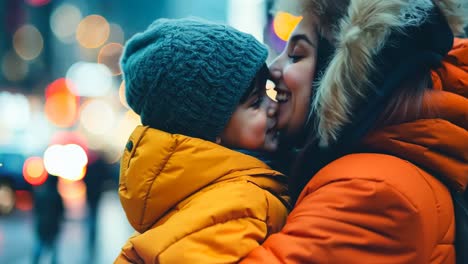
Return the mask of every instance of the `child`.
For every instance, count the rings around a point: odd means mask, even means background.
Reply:
[[[121,202],[129,221],[138,233],[131,237],[114,263],[235,263],[264,241],[269,234],[276,232],[283,226],[288,212],[288,200],[285,176],[271,169],[260,160],[225,147],[235,148],[275,150],[277,143],[275,124],[276,104],[266,96],[265,86],[269,73],[266,65],[267,49],[253,37],[229,27],[194,18],[173,20],[159,18],[143,32],[135,35],[127,42],[121,63],[126,86],[126,96],[129,106],[140,116],[143,125],[136,128],[130,137],[121,161],[119,193]]]

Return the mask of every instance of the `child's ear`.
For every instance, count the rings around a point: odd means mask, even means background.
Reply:
[[[216,136],[215,143],[220,144],[221,144],[221,137],[218,136],[217,138]]]

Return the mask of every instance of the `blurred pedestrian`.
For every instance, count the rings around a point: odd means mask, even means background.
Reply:
[[[90,152],[90,161],[88,165],[86,174],[83,180],[86,185],[87,218],[88,244],[88,255],[90,263],[95,259],[95,251],[97,246],[98,226],[98,209],[100,200],[102,196],[104,182],[110,178],[111,171],[110,166],[106,161],[102,152]]]
[[[49,252],[51,256],[51,264],[58,263],[58,251],[56,242],[59,235],[64,214],[64,205],[61,197],[57,189],[58,177],[48,175],[47,180],[41,185],[33,187],[34,209],[34,223],[36,238],[36,242],[34,246],[33,259],[33,263],[39,263],[45,254]]]

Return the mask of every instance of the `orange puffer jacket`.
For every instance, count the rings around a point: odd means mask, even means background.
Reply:
[[[455,235],[454,213],[451,197],[446,187],[433,176],[438,175],[461,190],[465,190],[468,182],[468,40],[456,39],[453,49],[445,59],[441,68],[433,72],[433,83],[437,91],[430,91],[422,102],[436,107],[436,113],[425,113],[421,119],[379,129],[366,137],[363,146],[368,152],[348,155],[332,162],[317,173],[305,187],[281,232],[271,236],[240,263],[377,263],[381,264],[412,263],[455,263],[454,239]]]
[[[271,169],[261,161],[252,157],[223,147],[214,143],[181,135],[171,134],[139,125],[132,134],[121,161],[119,192],[121,202],[130,223],[138,233],[131,237],[114,263],[235,263],[264,241],[267,235],[279,231],[284,224],[288,213],[287,206],[289,202],[285,176]]]

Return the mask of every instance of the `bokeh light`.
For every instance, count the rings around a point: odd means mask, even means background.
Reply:
[[[16,140],[19,144],[18,145],[18,150],[20,150],[27,155],[36,155],[44,151],[45,147],[47,147],[49,143],[50,138],[55,129],[54,126],[51,126],[44,112],[44,101],[43,96],[38,94],[36,95],[28,95],[28,99],[31,111],[30,110],[31,116],[28,123],[26,127],[21,134],[20,138]]]
[[[266,17],[264,16],[266,1],[264,0],[228,0],[227,3],[228,7],[227,20],[228,24],[239,30],[250,34],[263,43],[263,26],[265,23]]]
[[[110,105],[106,102],[102,100],[97,99],[93,99],[84,103],[81,108],[81,113],[80,117],[83,127],[89,132],[96,135],[102,135],[110,131],[113,127],[116,119],[114,111]]]
[[[89,146],[88,141],[86,137],[80,133],[76,131],[58,131],[60,132],[56,132],[51,138],[50,141],[50,145],[61,145],[74,144],[80,146],[85,152],[87,156],[88,154],[88,150]]]
[[[112,73],[112,75],[117,75],[121,74],[121,70],[119,62],[121,56],[123,51],[123,47],[121,44],[117,43],[110,43],[102,47],[99,53],[98,58],[98,63],[106,65],[110,70]]]
[[[35,26],[28,24],[20,27],[15,33],[13,37],[13,46],[16,52],[22,59],[27,60],[31,60],[36,58],[42,51],[44,43],[43,38],[41,34]]]
[[[26,0],[27,3],[32,6],[36,7],[43,6],[49,3],[51,1],[49,0]]]
[[[62,93],[58,93],[53,95],[48,98],[45,104],[45,111],[46,115],[50,121],[59,127],[69,127],[73,125],[77,116],[76,106],[76,101],[74,97],[67,94]]]
[[[60,178],[58,184],[58,189],[59,193],[62,197],[63,198],[67,200],[70,199],[76,199],[82,197],[84,197],[86,192],[86,186],[83,181],[72,181],[62,178]]]
[[[295,16],[289,13],[285,12],[278,12],[275,16],[273,22],[273,26],[275,34],[281,39],[285,41],[287,41],[288,40],[290,35],[299,22],[301,21],[302,17],[300,16]]]
[[[12,143],[10,142],[14,142],[13,137],[14,139],[15,134],[12,130],[6,129],[1,129],[0,127],[0,145],[7,145]]]
[[[127,102],[125,92],[125,81],[122,81],[119,87],[119,98],[121,105],[128,109],[130,109],[130,108]]]
[[[85,216],[86,212],[84,209],[86,208],[86,184],[82,180],[76,181],[71,181],[63,178],[59,178],[57,188],[59,193],[63,200],[64,204],[66,208],[66,215],[67,219],[81,219]]]
[[[28,191],[24,190],[17,190],[15,191],[16,201],[16,208],[21,211],[28,211],[32,210],[33,206],[33,200],[32,193]]]
[[[123,44],[125,40],[125,34],[121,26],[117,24],[113,23],[110,23],[110,35],[108,39],[108,42],[111,42]]]
[[[81,180],[85,176],[86,168],[88,161],[86,153],[81,146],[74,144],[69,144],[65,145],[51,145],[44,153],[44,164],[46,169],[48,173],[52,175],[57,176],[73,181]]]
[[[113,135],[110,142],[112,147],[116,149],[121,149],[127,142],[129,137],[137,125],[141,125],[140,117],[133,111],[129,110],[123,114],[118,122],[117,127],[113,131]],[[117,162],[120,157],[122,153],[121,151],[114,151],[114,156],[110,155],[109,159],[113,162]]]
[[[86,48],[97,48],[104,44],[107,40],[110,34],[110,28],[109,24],[105,18],[99,15],[91,15],[86,17],[80,22],[76,31],[76,38],[79,44]]]
[[[12,51],[8,51],[4,56],[2,60],[2,69],[4,77],[8,80],[13,82],[18,81],[19,81],[25,78],[28,72],[29,68],[28,64],[22,59],[18,56],[16,52]]]
[[[46,99],[44,111],[49,121],[55,125],[64,128],[72,126],[76,122],[78,113],[78,98],[69,90],[74,90],[71,88],[71,83],[63,78],[60,78],[49,85],[46,89],[45,93]]]
[[[50,26],[55,36],[61,41],[65,43],[71,43],[75,40],[74,36],[77,28],[82,18],[82,15],[79,9],[75,5],[64,3],[66,4],[62,4],[54,10],[50,18]]]
[[[76,94],[75,89],[76,89],[72,82],[64,78],[60,78],[49,84],[45,90],[45,98],[47,99],[55,94],[60,93],[69,93]]]
[[[116,147],[111,147],[107,148],[104,150],[104,154],[106,157],[106,162],[109,164],[114,164],[120,162],[123,153],[122,149],[122,145],[120,148]]]
[[[28,125],[31,118],[31,114],[29,102],[27,98],[22,94],[17,93],[13,94],[9,92],[5,91],[0,91],[0,129],[8,129],[14,131],[24,130]]]
[[[45,169],[43,161],[41,157],[30,157],[24,162],[23,169],[23,176],[26,181],[32,185],[40,185],[45,182],[48,176],[47,172]]]
[[[68,70],[66,75],[68,80],[74,85],[69,86],[74,88],[72,91],[75,95],[95,97],[100,96],[104,96],[108,94],[112,87],[112,73],[106,65],[97,63],[83,62],[77,62],[71,66]]]
[[[15,205],[15,193],[13,189],[8,185],[4,184],[0,185],[0,215],[6,214],[10,213],[13,209]]]

